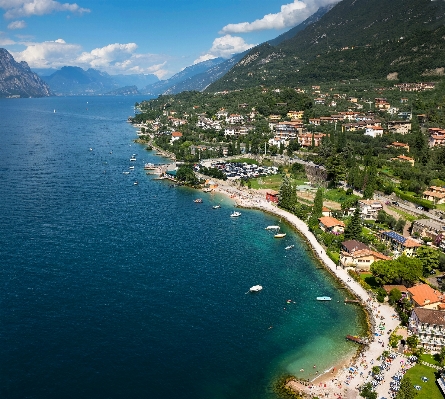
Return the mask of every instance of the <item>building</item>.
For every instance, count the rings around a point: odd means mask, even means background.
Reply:
[[[367,126],[364,134],[371,137],[375,138],[383,135],[383,128],[380,126]]]
[[[391,133],[396,133],[404,135],[410,133],[411,131],[411,122],[403,121],[389,121],[388,124],[388,131]]]
[[[407,162],[411,164],[413,167],[415,162],[413,158],[405,156],[406,155],[400,155],[394,158],[391,158],[391,161],[394,161]]]
[[[278,203],[279,199],[279,192],[278,192],[274,190],[269,190],[266,194],[266,200],[270,202]]]
[[[435,204],[440,204],[445,203],[445,188],[436,186],[430,186],[428,190],[423,193],[423,199],[433,202]]]
[[[322,217],[318,219],[319,221],[319,225],[322,230],[326,232],[330,232],[336,234],[342,234],[344,231],[345,226],[344,222],[340,221],[333,217]]]
[[[409,237],[405,237],[393,231],[387,231],[380,233],[380,240],[384,243],[397,255],[405,254],[407,256],[414,256],[417,250],[421,245],[420,243]]]
[[[304,111],[290,111],[287,113],[287,117],[288,117],[292,120],[302,120],[304,115]]]
[[[392,258],[378,252],[374,251],[370,249],[362,249],[349,252],[340,251],[340,262],[343,267],[355,267],[357,271],[369,271],[371,264],[376,261],[383,260],[391,260]]]
[[[419,337],[419,346],[431,351],[439,351],[445,344],[445,312],[437,310],[422,308],[418,307],[413,310],[409,319],[408,330]]]
[[[393,148],[406,150],[406,152],[409,152],[409,145],[405,143],[397,142],[393,142],[386,147],[391,148]]]
[[[445,145],[445,133],[443,134],[433,134],[429,136],[428,143],[429,147],[432,147],[441,146]]]
[[[439,235],[443,235],[445,239],[445,222],[441,223],[431,219],[420,219],[413,222],[411,234],[415,236],[422,237],[428,237],[434,242],[436,241]]]
[[[421,307],[427,309],[439,309],[443,307],[445,308],[443,301],[445,297],[441,292],[432,288],[427,284],[419,284],[407,289],[411,302],[417,307]]]
[[[358,203],[360,210],[360,215],[362,219],[371,220],[376,220],[378,215],[378,211],[383,210],[383,206],[380,201],[372,200],[359,200]]]
[[[327,135],[323,133],[301,133],[303,134],[298,134],[297,139],[299,144],[303,147],[313,147],[311,146],[318,147],[321,143],[322,139]]]
[[[175,141],[179,140],[182,137],[182,133],[177,131],[174,131],[173,133],[172,131],[170,143],[171,144]]]
[[[365,244],[359,241],[355,240],[348,240],[343,242],[342,241],[341,251],[349,253],[351,253],[358,250],[369,250],[370,248]]]

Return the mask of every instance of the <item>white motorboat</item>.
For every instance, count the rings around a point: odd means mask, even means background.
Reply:
[[[287,250],[291,250],[290,249],[294,248],[294,245],[290,245],[284,248]]]
[[[134,166],[130,166],[129,169],[134,170]]]
[[[326,296],[323,296],[315,298],[319,301],[330,301],[333,299],[330,297]]]
[[[222,207],[219,205],[215,205],[211,208],[216,209],[218,209]]]
[[[252,286],[249,290],[249,292],[257,292],[261,291],[263,287],[260,285],[256,285]]]
[[[269,226],[268,226],[264,229],[269,230],[279,230],[280,228],[280,226],[276,226],[273,225]]]
[[[232,217],[238,217],[242,214],[239,212],[235,211],[229,216]]]
[[[275,234],[274,237],[275,238],[284,238],[286,235],[286,233],[277,233],[279,234]]]

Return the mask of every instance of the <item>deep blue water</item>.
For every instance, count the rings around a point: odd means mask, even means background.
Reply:
[[[186,188],[175,188],[144,173],[143,163],[165,161],[133,142],[136,130],[125,122],[139,97],[70,97],[60,98],[0,100],[0,398],[7,398],[241,398],[272,398],[271,385],[279,375],[290,373],[309,377],[315,363],[319,371],[331,367],[337,358],[354,350],[353,344],[345,342],[344,335],[362,332],[361,313],[356,307],[343,305],[344,293],[324,270],[320,270],[301,239],[282,222],[282,230],[288,234],[284,240],[277,240],[263,227],[280,222],[275,218],[257,211],[243,210],[240,219],[229,218],[234,205],[225,197],[200,193],[204,204],[193,203],[198,193]],[[250,286],[260,284],[265,288],[259,294],[246,294]],[[333,302],[319,303],[314,297],[323,295],[333,296]],[[128,174],[123,174],[131,164],[136,168]],[[283,248],[293,243],[296,247],[288,252]],[[137,154],[137,162],[128,161],[133,153]],[[214,203],[221,203],[222,209],[211,209]]]

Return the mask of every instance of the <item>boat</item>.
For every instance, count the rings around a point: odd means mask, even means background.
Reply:
[[[287,250],[291,250],[290,249],[294,248],[294,245],[290,245],[284,248]]]
[[[215,205],[211,207],[214,209],[218,209],[222,207],[219,205]]]
[[[193,200],[193,202],[197,203],[201,203],[204,201],[200,198],[196,198],[198,199]]]
[[[275,238],[284,238],[286,235],[286,233],[277,233],[279,234],[275,234],[274,237]]]
[[[136,181],[135,180],[134,185],[138,185],[138,182]]]
[[[280,228],[280,226],[277,226],[272,225],[268,226],[264,229],[269,230],[279,230]]]
[[[131,161],[136,161],[136,158],[135,157],[131,157],[130,160]]]
[[[146,170],[153,170],[157,168],[153,163],[145,163],[144,168]]]
[[[134,166],[130,166],[129,169],[133,170],[134,168]]]
[[[242,214],[239,212],[235,211],[229,216],[232,217],[238,217]]]
[[[129,174],[131,172],[127,171],[123,171],[123,174]]]
[[[257,292],[261,291],[263,287],[260,285],[256,285],[252,286],[249,290],[249,292]]]
[[[332,298],[327,296],[323,296],[315,298],[318,300],[316,301],[331,301]]]

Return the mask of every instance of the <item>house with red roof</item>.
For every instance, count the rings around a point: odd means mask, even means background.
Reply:
[[[345,226],[344,222],[340,221],[333,217],[325,216],[318,219],[319,221],[319,225],[322,230],[326,232],[330,232],[336,234],[342,234],[344,231]]]

